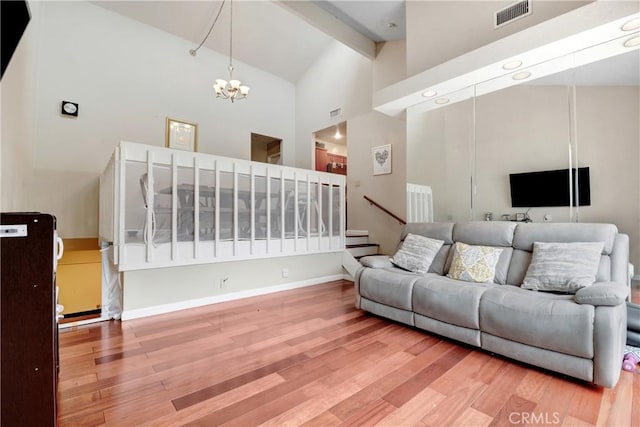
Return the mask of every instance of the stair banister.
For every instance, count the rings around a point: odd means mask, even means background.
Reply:
[[[399,222],[400,224],[405,225],[406,221],[401,218],[378,203],[370,198],[368,196],[364,195],[364,199],[366,200],[372,205],[376,207]]]

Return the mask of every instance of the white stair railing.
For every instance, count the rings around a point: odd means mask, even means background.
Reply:
[[[100,188],[100,238],[115,245],[115,261],[120,271],[149,268],[314,253],[343,251],[345,244],[345,176],[204,154],[169,149],[121,141],[101,177]]]

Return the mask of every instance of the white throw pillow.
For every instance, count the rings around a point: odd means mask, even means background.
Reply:
[[[528,290],[551,291],[574,293],[581,288],[589,286],[595,282],[604,245],[604,242],[545,243],[541,242],[534,242],[532,259],[521,287]]]
[[[405,238],[400,248],[390,260],[395,265],[406,270],[418,273],[427,273],[431,264],[439,250],[445,242],[419,235],[409,233]]]
[[[453,257],[447,277],[470,282],[483,283],[494,281],[497,263],[504,249],[487,246],[474,246],[459,242],[457,242],[454,247]]]

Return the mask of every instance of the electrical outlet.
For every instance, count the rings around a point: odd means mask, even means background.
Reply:
[[[282,271],[282,278],[287,278],[289,275],[289,269],[287,268],[283,268]]]
[[[221,278],[219,284],[220,288],[225,288],[228,280],[229,278],[227,277]]]

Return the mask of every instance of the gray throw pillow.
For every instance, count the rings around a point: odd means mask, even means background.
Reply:
[[[589,286],[595,282],[604,242],[545,243],[541,242],[534,242],[532,258],[521,288],[532,290],[573,293],[582,288]]]
[[[400,249],[396,253],[390,260],[395,265],[406,270],[418,273],[427,273],[431,264],[439,250],[445,241],[433,239],[423,236],[409,233],[405,238]]]

